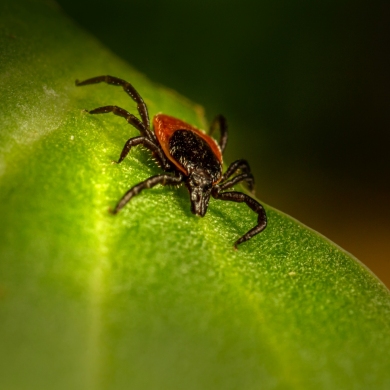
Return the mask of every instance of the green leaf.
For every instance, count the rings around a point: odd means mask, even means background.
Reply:
[[[76,88],[73,81],[109,73],[132,82],[145,99],[152,116],[160,111],[206,129],[202,108],[171,91],[153,83],[118,58],[65,17],[52,2],[23,0],[16,2],[5,0],[0,7],[0,217],[0,389],[386,389],[390,387],[390,293],[361,263],[317,233],[268,206],[269,227],[263,232],[234,251],[233,242],[255,224],[257,216],[245,205],[212,200],[205,218],[196,218],[190,213],[187,189],[156,187],[137,196],[115,217],[107,212],[129,187],[161,170],[152,162],[148,151],[136,147],[121,165],[112,165],[110,160],[117,159],[126,140],[138,133],[121,118],[110,115],[91,116],[83,110],[105,105],[117,105],[136,113],[136,104],[119,88],[102,84]]]

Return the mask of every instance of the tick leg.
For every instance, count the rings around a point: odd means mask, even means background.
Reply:
[[[125,144],[121,153],[120,157],[117,162],[118,164],[121,163],[128,154],[133,146],[142,145],[152,151],[163,169],[167,170],[172,167],[169,162],[159,147],[155,143],[151,141],[147,138],[143,136],[138,136],[140,137],[135,137],[128,140]]]
[[[121,199],[116,206],[114,210],[111,210],[112,214],[116,214],[135,196],[139,194],[142,190],[151,188],[159,184],[164,185],[176,185],[180,184],[183,180],[183,176],[180,174],[176,176],[172,176],[163,174],[154,176],[153,176],[142,182],[136,185],[126,192],[124,196]]]
[[[239,159],[241,160],[237,160],[230,164],[230,165],[226,171],[223,175],[221,179],[221,181],[223,181],[227,179],[239,170],[240,170],[244,173],[250,173],[251,171],[249,164],[245,159]]]
[[[233,244],[236,249],[238,245],[250,239],[254,236],[258,234],[266,228],[267,224],[267,219],[265,211],[262,205],[258,202],[252,198],[245,194],[238,192],[228,192],[220,193],[217,191],[213,191],[212,196],[217,199],[236,202],[240,203],[245,202],[254,212],[258,214],[258,222],[256,226],[250,230],[240,238]]]
[[[118,86],[122,86],[124,90],[137,104],[137,108],[143,124],[146,130],[147,135],[150,139],[154,140],[155,138],[154,134],[150,130],[150,122],[147,107],[144,101],[140,95],[132,85],[124,80],[119,78],[107,75],[102,75],[82,81],[81,82],[77,80],[75,81],[76,86],[82,86],[90,84],[94,84],[102,82],[112,85]]]
[[[143,123],[136,117],[132,114],[128,112],[124,109],[117,106],[104,106],[91,110],[87,111],[91,114],[111,113],[111,112],[115,115],[122,117],[126,119],[128,123],[132,125],[141,132],[142,135],[147,136],[146,131],[146,130]]]
[[[222,176],[221,181],[222,182],[226,180],[238,171],[240,170],[243,173],[248,174],[248,178],[250,175],[251,179],[252,180],[246,180],[248,183],[251,192],[254,193],[254,179],[252,175],[251,174],[251,170],[248,162],[244,159],[239,159],[241,160],[237,160],[230,165],[226,171]],[[240,180],[244,180],[246,179],[242,179]],[[232,186],[227,187],[228,188]],[[227,182],[228,183],[231,181]],[[237,183],[236,181],[235,184]]]
[[[248,185],[251,192],[253,193],[254,189],[254,179],[252,174],[250,173],[243,173],[241,174],[234,177],[234,178],[223,183],[218,186],[220,191],[222,191],[232,187],[238,183],[242,181],[246,181]]]
[[[222,153],[223,153],[227,143],[228,137],[227,124],[226,119],[221,115],[217,115],[214,119],[210,127],[209,135],[210,133],[210,135],[215,131],[217,127],[219,127],[220,133],[220,139],[219,143]]]

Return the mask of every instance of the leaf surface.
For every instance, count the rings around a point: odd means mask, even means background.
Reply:
[[[267,205],[268,229],[234,251],[233,242],[256,223],[256,216],[245,205],[212,200],[205,218],[196,218],[191,214],[187,189],[156,187],[137,196],[115,217],[108,213],[125,191],[133,185],[160,171],[145,149],[135,148],[121,165],[112,165],[111,160],[117,159],[126,140],[138,133],[121,118],[110,115],[90,115],[82,110],[115,104],[136,114],[136,105],[121,89],[102,84],[77,88],[73,82],[106,73],[129,80],[145,99],[152,116],[159,112],[177,117],[201,128],[207,127],[202,108],[175,93],[152,82],[118,58],[65,17],[52,2],[22,0],[16,3],[6,0],[1,4],[0,21],[0,124],[0,388],[9,389],[310,389],[385,389],[390,387],[390,292],[362,264],[319,234]]]

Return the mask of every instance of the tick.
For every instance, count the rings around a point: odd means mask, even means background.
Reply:
[[[178,185],[184,183],[189,191],[192,213],[202,217],[206,214],[211,196],[216,199],[220,200],[244,203],[257,214],[257,224],[234,243],[235,248],[264,230],[267,224],[267,218],[263,206],[253,198],[243,193],[235,191],[226,191],[240,182],[245,182],[254,194],[254,179],[247,161],[243,159],[233,162],[223,174],[223,154],[228,138],[226,119],[220,115],[215,118],[208,134],[181,120],[164,114],[157,114],[153,119],[154,133],[151,129],[149,116],[147,107],[143,99],[131,84],[121,79],[106,75],[92,78],[80,82],[76,79],[76,86],[81,86],[103,82],[116,86],[121,86],[124,90],[136,103],[140,119],[119,106],[104,106],[88,111],[91,114],[113,113],[124,118],[142,134],[129,139],[125,144],[117,163],[121,163],[134,146],[142,145],[151,151],[160,166],[168,174],[160,174],[151,177],[129,189],[118,202],[112,213],[116,214],[135,196],[139,194],[142,190],[151,188],[157,185]],[[210,136],[218,127],[220,134],[219,142]]]

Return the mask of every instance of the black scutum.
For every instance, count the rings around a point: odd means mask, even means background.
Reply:
[[[217,181],[221,175],[221,165],[217,158],[206,141],[193,132],[188,130],[176,130],[170,139],[169,144],[169,149],[172,156],[180,165],[184,167],[188,174],[195,170],[205,170],[211,177],[213,182]]]

